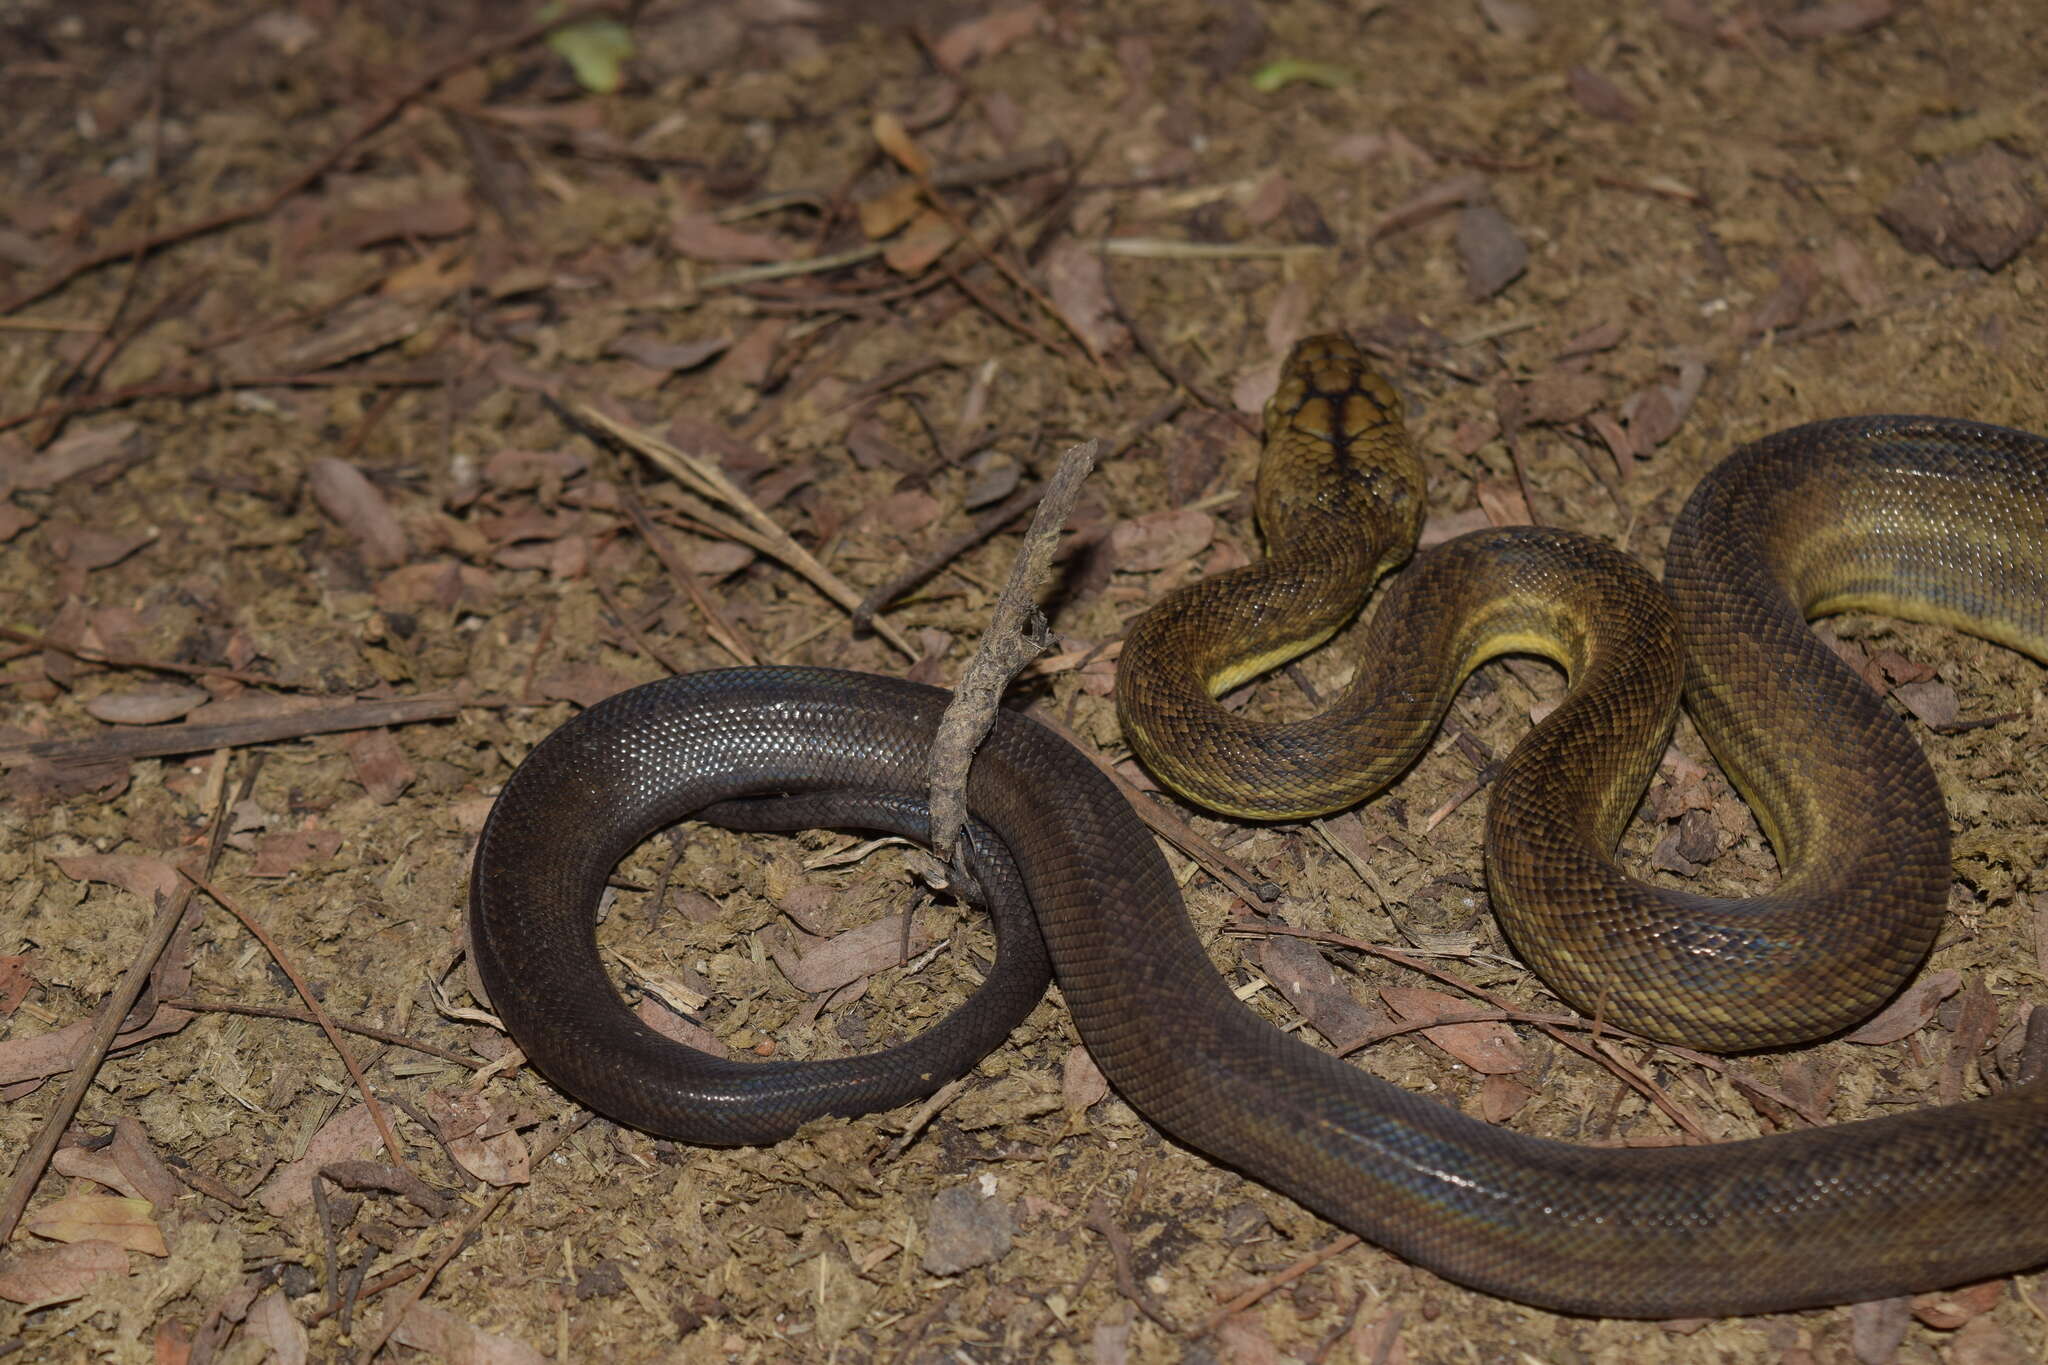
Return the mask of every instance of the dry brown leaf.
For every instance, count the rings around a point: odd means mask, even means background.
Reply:
[[[170,898],[181,881],[172,864],[160,858],[136,854],[95,854],[56,858],[52,860],[63,874],[77,881],[94,881],[115,885],[136,896],[147,905],[154,905],[159,897]]]
[[[268,1365],[305,1365],[310,1357],[310,1338],[304,1326],[297,1321],[282,1290],[272,1286],[251,1305],[245,1320],[245,1329],[250,1336],[267,1344],[272,1352]]]
[[[1598,118],[1620,122],[1632,122],[1639,118],[1638,108],[1609,78],[1583,64],[1570,67],[1567,73],[1568,86],[1575,101],[1588,113]]]
[[[1259,967],[1315,1029],[1340,1053],[1352,1050],[1371,1038],[1385,1017],[1363,1006],[1351,995],[1344,977],[1322,956],[1313,943],[1292,936],[1278,935],[1267,938],[1259,950]]]
[[[54,555],[76,571],[87,571],[110,567],[154,541],[157,534],[153,529],[122,532],[82,526],[66,521],[52,520],[44,524],[44,535]]]
[[[547,1356],[516,1338],[484,1331],[452,1313],[424,1303],[414,1303],[392,1334],[392,1340],[426,1353],[432,1359],[468,1365],[550,1365]]]
[[[141,1121],[128,1116],[121,1116],[115,1120],[115,1138],[106,1150],[126,1179],[132,1193],[147,1199],[160,1211],[170,1209],[184,1192],[184,1188],[150,1142]]]
[[[119,1245],[106,1241],[84,1241],[75,1244],[14,1250],[0,1270],[0,1297],[31,1310],[80,1297],[102,1276],[129,1274],[128,1253]]]
[[[1105,262],[1101,255],[1073,238],[1064,238],[1052,249],[1042,266],[1052,303],[1069,328],[1084,338],[1098,354],[1107,354],[1122,345],[1127,333],[1116,317],[1104,280]]]
[[[777,954],[777,964],[795,987],[807,993],[833,990],[904,960],[903,917],[895,914],[827,939],[823,944],[794,956]],[[930,945],[929,934],[914,924],[909,941],[909,955],[914,956]]]
[[[669,241],[679,254],[689,259],[716,264],[735,264],[785,261],[795,254],[790,244],[770,235],[744,231],[722,224],[708,214],[686,213],[677,216],[670,228]]]
[[[1493,297],[1524,272],[1528,259],[1527,245],[1504,214],[1492,204],[1467,205],[1459,215],[1456,244],[1465,277],[1467,296],[1475,302]]]
[[[259,842],[250,875],[262,878],[280,878],[288,876],[307,864],[331,859],[343,843],[341,831],[322,828],[282,831],[266,834]]]
[[[51,1240],[69,1243],[101,1241],[153,1256],[166,1257],[169,1253],[149,1200],[138,1197],[107,1195],[73,1194],[32,1211],[24,1218],[24,1226],[31,1232]]]
[[[894,161],[913,176],[922,179],[930,174],[934,164],[905,127],[901,119],[893,113],[882,111],[872,118],[871,129],[878,146]]]
[[[365,564],[376,569],[390,568],[404,561],[409,553],[405,533],[383,496],[355,466],[336,458],[324,457],[313,462],[308,475],[309,486],[321,509],[358,543]]]
[[[1881,24],[1892,17],[1897,9],[1896,0],[1835,0],[1827,3],[1774,15],[1766,21],[1772,30],[1788,40],[1809,40],[1864,32]]]
[[[732,1052],[721,1039],[694,1022],[677,1014],[652,997],[643,995],[634,1008],[635,1015],[647,1026],[665,1037],[716,1058],[729,1058]]]
[[[343,249],[355,250],[392,240],[445,238],[466,232],[475,224],[475,211],[466,193],[456,192],[430,198],[420,198],[396,206],[355,211],[339,218],[329,232],[330,240]]]
[[[1504,1074],[1492,1074],[1485,1077],[1479,1096],[1479,1109],[1481,1116],[1491,1123],[1504,1123],[1522,1109],[1538,1092]]]
[[[1035,1],[1030,3],[993,11],[960,23],[945,32],[932,46],[933,59],[942,70],[957,73],[974,60],[997,55],[1033,32],[1046,17],[1044,7]]]
[[[1844,1036],[1844,1041],[1868,1045],[1883,1045],[1896,1042],[1919,1030],[1930,1020],[1940,1002],[1961,987],[1961,975],[1952,969],[1930,973],[1912,984],[1877,1015],[1860,1027]]]
[[[1892,695],[1908,708],[1922,723],[1937,729],[1954,725],[1959,717],[1959,702],[1953,687],[1938,681],[1920,681],[1903,684],[1893,689]]]
[[[179,683],[162,682],[135,685],[100,695],[83,702],[84,709],[92,716],[109,724],[148,725],[178,719],[209,699],[211,694],[201,688]]]
[[[128,1198],[145,1198],[141,1190],[137,1189],[110,1152],[90,1150],[82,1147],[69,1146],[58,1149],[51,1161],[51,1167],[60,1174],[77,1179],[90,1180]]]
[[[1146,572],[1187,564],[1214,539],[1215,521],[1211,514],[1193,509],[1173,509],[1120,521],[1111,532],[1110,540],[1117,568],[1137,572]]]
[[[138,438],[139,425],[130,419],[73,431],[13,469],[13,485],[20,490],[41,491],[83,474],[112,475],[118,466],[144,458],[147,449]]]
[[[1065,1106],[1070,1112],[1079,1112],[1106,1098],[1110,1092],[1109,1082],[1085,1047],[1078,1045],[1069,1049],[1064,1060],[1062,1070],[1062,1094]]]
[[[1445,1025],[1422,1029],[1423,1036],[1473,1070],[1488,1075],[1511,1073],[1523,1069],[1528,1062],[1517,1038],[1506,1024],[1495,1020]],[[1454,996],[1420,987],[1380,987],[1380,995],[1404,1021],[1420,1021],[1472,1012],[1473,1004]]]
[[[333,1116],[312,1136],[301,1159],[279,1167],[262,1186],[258,1199],[265,1210],[280,1217],[310,1202],[312,1185],[321,1167],[340,1159],[364,1157],[379,1147],[379,1133],[367,1106],[358,1104]]]
[[[2005,1283],[2002,1279],[1980,1282],[1947,1290],[1917,1295],[1910,1297],[1911,1315],[1929,1327],[1940,1331],[1951,1331],[1995,1308],[2004,1297]]]
[[[11,1016],[38,982],[28,969],[31,954],[16,955],[0,955],[0,1019]]]
[[[0,1040],[0,1085],[11,1085],[68,1071],[94,1031],[95,1019],[88,1017],[44,1034]],[[192,1013],[160,1006],[144,1025],[116,1034],[113,1050],[122,1050],[160,1036],[177,1032],[197,1016]]]
[[[381,805],[389,805],[397,801],[417,775],[389,729],[378,729],[357,734],[346,739],[344,745],[356,779],[373,801]]]
[[[1513,479],[1482,479],[1475,485],[1475,491],[1488,524],[1493,526],[1526,525],[1533,524],[1533,518],[1518,484]]]
[[[447,1146],[448,1153],[465,1171],[493,1186],[523,1185],[530,1180],[530,1151],[524,1139],[517,1132],[505,1131],[488,1138],[472,1135],[450,1140]]]
[[[952,246],[958,236],[954,228],[943,216],[932,210],[923,210],[891,243],[883,254],[884,263],[899,274],[913,277],[921,274]]]

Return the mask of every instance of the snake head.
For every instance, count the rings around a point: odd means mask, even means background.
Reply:
[[[1271,549],[1288,540],[1307,523],[1337,519],[1366,522],[1383,568],[1407,558],[1424,511],[1425,477],[1406,434],[1401,396],[1354,344],[1340,334],[1322,334],[1298,341],[1283,367],[1277,389],[1265,408],[1266,444],[1259,471],[1257,505],[1259,523]]]

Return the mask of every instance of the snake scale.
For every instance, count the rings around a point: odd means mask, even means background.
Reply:
[[[1268,559],[1168,597],[1134,627],[1119,666],[1119,710],[1133,745],[1171,786],[1240,815],[1291,817],[1360,800],[1405,768],[1471,667],[1504,651],[1547,654],[1568,673],[1567,698],[1509,756],[1488,812],[1488,874],[1512,942],[1565,998],[1650,1035],[1742,1049],[1834,1031],[1885,1000],[1925,957],[1947,893],[1947,828],[1937,784],[1909,732],[1805,627],[1806,616],[1856,607],[1948,622],[2042,657],[2048,604],[2048,440],[1941,418],[1871,417],[1799,426],[1743,448],[1704,480],[1673,530],[1664,591],[1621,554],[1572,532],[1522,527],[1478,532],[1430,551],[1397,579],[1373,620],[1355,682],[1323,715],[1279,727],[1238,721],[1209,697],[1325,639],[1412,545],[1423,494],[1394,393],[1340,337],[1301,343],[1269,408],[1258,508]],[[1389,1084],[1264,1024],[1231,996],[1186,917],[1173,877],[1141,822],[1086,758],[1028,718],[1003,713],[969,774],[970,863],[997,900],[999,1022],[954,1019],[892,1053],[806,1069],[719,1062],[655,1035],[622,1005],[595,951],[594,912],[612,865],[650,832],[693,813],[750,828],[840,823],[922,833],[926,746],[948,694],[886,677],[777,666],[692,674],[629,690],[584,712],[534,748],[500,795],[477,848],[469,921],[476,966],[506,1026],[544,1075],[608,1116],[705,1144],[773,1141],[812,1117],[900,1102],[960,1072],[1032,1002],[1026,914],[1035,920],[1081,1037],[1121,1094],[1165,1132],[1452,1281],[1552,1309],[1626,1317],[1744,1313],[1852,1301],[1950,1285],[2048,1261],[2048,1086],[2032,1082],[1986,1099],[1725,1144],[1655,1149],[1587,1148],[1501,1129]],[[1746,902],[1670,893],[1628,879],[1610,853],[1665,743],[1679,693],[1760,819],[1785,872],[1772,895]]]

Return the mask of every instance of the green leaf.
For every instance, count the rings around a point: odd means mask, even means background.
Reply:
[[[569,62],[580,84],[594,93],[607,94],[615,92],[623,81],[622,65],[634,54],[630,31],[616,20],[599,17],[555,29],[546,39],[548,46]]]
[[[1331,63],[1289,57],[1269,63],[1256,71],[1251,78],[1252,87],[1260,93],[1274,93],[1298,81],[1332,88],[1343,88],[1357,83],[1360,75],[1351,68]]]

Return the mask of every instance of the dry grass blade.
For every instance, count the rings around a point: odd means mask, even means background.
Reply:
[[[684,452],[656,435],[621,421],[588,404],[576,404],[574,414],[646,457],[697,497],[729,507],[740,522],[706,509],[695,514],[707,524],[794,569],[843,609],[852,614],[861,606],[862,596],[825,567],[711,462]],[[905,637],[887,621],[873,620],[875,632],[912,661],[921,656]]]

